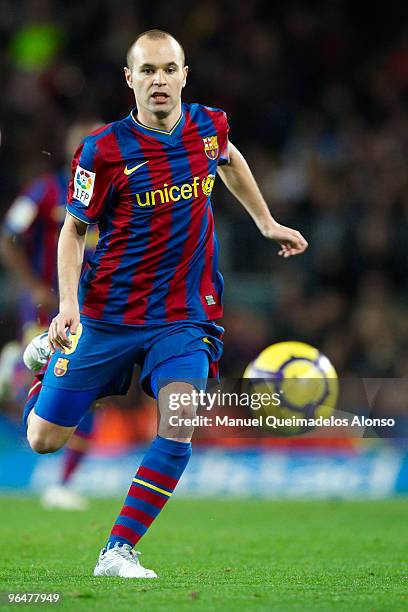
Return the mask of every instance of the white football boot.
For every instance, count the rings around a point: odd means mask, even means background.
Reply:
[[[157,578],[157,574],[152,570],[144,568],[139,562],[138,557],[141,553],[133,550],[129,544],[120,545],[116,544],[113,548],[101,550],[98,561],[93,573],[94,576],[109,576],[125,578]]]
[[[58,509],[76,511],[84,511],[89,508],[89,504],[88,500],[84,498],[76,492],[63,485],[52,485],[46,489],[43,493],[41,500],[43,507],[49,510]]]
[[[33,371],[38,371],[46,364],[50,356],[51,351],[48,342],[48,332],[45,332],[33,338],[26,348],[23,355],[23,361],[27,368]]]

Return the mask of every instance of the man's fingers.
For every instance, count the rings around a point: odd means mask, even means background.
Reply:
[[[300,244],[302,249],[304,250],[308,247],[308,243],[306,239],[302,236],[301,237]]]
[[[53,353],[57,350],[63,350],[70,347],[71,343],[66,334],[66,327],[69,327],[65,318],[59,318],[57,315],[52,321],[49,330],[49,342]]]
[[[70,325],[65,318],[59,318],[61,319],[57,319],[57,323],[56,328],[57,333],[56,338],[59,343],[64,347],[70,348],[69,347],[71,346],[71,342],[67,336],[66,331],[66,329],[70,327]]]
[[[49,343],[51,351],[51,354],[53,354],[58,350],[64,350],[64,348],[58,339],[56,338],[53,339],[49,338]]]
[[[54,343],[55,350],[61,350],[63,351],[66,346],[66,340],[62,339],[58,333],[55,333],[53,340],[53,345]]]
[[[299,232],[294,232],[294,238],[281,243],[281,248],[278,253],[278,255],[284,258],[300,254],[304,252],[308,246],[307,242]]]
[[[75,335],[77,332],[77,331],[79,324],[80,321],[78,320],[79,321],[74,321],[70,327],[70,332]]]
[[[294,233],[293,240],[290,241],[287,245],[289,248],[292,254],[296,254],[301,253],[308,247],[308,243],[307,242],[300,232],[296,231]]]
[[[65,322],[62,320],[58,320],[56,326],[57,338],[63,342],[67,340],[65,329]]]
[[[56,322],[54,318],[51,322],[49,329],[48,336],[48,340],[51,346],[55,346],[54,345],[56,334]]]
[[[56,349],[54,350],[61,350],[59,351],[64,352],[65,348],[67,348],[62,342],[60,339],[56,339],[55,341],[55,345]]]
[[[56,348],[53,341],[49,338],[49,341],[48,339],[51,354],[54,354],[57,349]]]

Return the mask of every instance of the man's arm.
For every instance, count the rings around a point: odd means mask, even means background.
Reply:
[[[70,348],[71,343],[66,334],[68,328],[72,333],[76,333],[80,320],[78,300],[78,287],[82,266],[87,228],[87,224],[67,213],[60,235],[58,245],[58,274],[60,298],[59,314],[52,320],[49,330],[49,340],[52,352],[58,349]]]
[[[243,156],[233,144],[229,142],[229,153],[230,163],[218,167],[218,173],[229,191],[235,196],[250,215],[263,235],[267,238],[277,241],[281,247],[279,255],[286,258],[293,255],[301,254],[309,245],[302,235],[297,231],[279,224],[272,216],[247,163]]]

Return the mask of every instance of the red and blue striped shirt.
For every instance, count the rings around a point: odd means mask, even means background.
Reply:
[[[15,200],[6,214],[3,230],[7,234],[21,238],[23,248],[36,275],[46,284],[57,289],[57,281],[56,256],[58,236],[64,219],[64,207],[67,193],[68,173],[65,169],[61,169],[58,173],[43,175],[30,183]]]
[[[187,320],[212,320],[222,316],[223,279],[218,269],[218,247],[211,204],[211,195],[218,164],[228,163],[228,124],[225,112],[196,104],[183,104],[181,117],[170,132],[150,128],[138,122],[134,110],[124,119],[100,128],[84,139],[73,160],[67,207],[69,214],[89,224],[98,223],[100,236],[94,255],[88,262],[81,278],[79,293],[81,313],[92,318],[124,324],[136,325]]]

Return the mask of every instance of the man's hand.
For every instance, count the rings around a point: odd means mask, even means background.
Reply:
[[[264,227],[259,228],[261,232],[266,238],[274,240],[280,244],[281,248],[277,255],[287,258],[294,255],[298,255],[304,252],[308,246],[308,243],[299,231],[286,227],[274,221],[269,223]]]
[[[229,141],[229,164],[219,166],[217,170],[226,187],[238,200],[248,212],[262,233],[265,237],[277,241],[281,247],[279,255],[285,258],[303,253],[309,245],[300,232],[281,225],[274,220],[244,157],[233,144]]]
[[[64,353],[64,348],[70,348],[71,342],[66,335],[68,330],[75,335],[80,322],[80,318],[78,302],[74,302],[64,303],[60,305],[60,310],[57,316],[52,321],[49,328],[48,337],[52,355],[55,351],[59,349]]]

